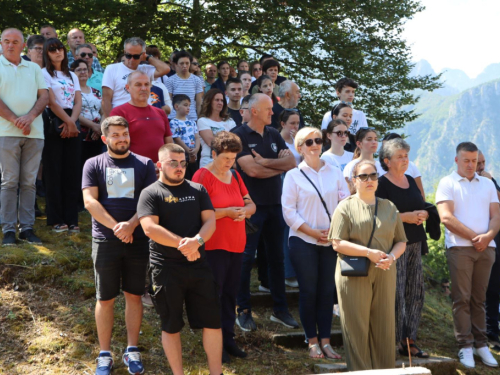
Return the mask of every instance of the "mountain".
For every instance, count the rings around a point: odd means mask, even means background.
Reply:
[[[474,86],[473,80],[468,77],[466,73],[461,70],[457,69],[443,69],[441,79],[445,84],[445,85],[455,89],[460,92]],[[500,78],[499,74],[496,78]]]
[[[474,79],[474,85],[479,85],[483,83],[487,82],[500,78],[500,63],[494,63],[496,64],[491,64],[485,68],[485,70]]]
[[[434,192],[440,179],[457,168],[454,161],[456,147],[460,142],[467,141],[474,142],[486,156],[486,170],[494,176],[500,177],[500,161],[498,157],[500,149],[500,127],[498,123],[500,118],[500,80],[495,80],[466,90],[458,94],[446,97],[435,93],[422,93],[420,99],[414,109],[421,115],[418,119],[406,125],[401,131],[407,136],[407,140],[411,147],[411,158],[420,169],[426,192]]]
[[[418,76],[433,75],[437,75],[428,61],[423,59],[415,63],[415,65],[410,74],[411,77]]]

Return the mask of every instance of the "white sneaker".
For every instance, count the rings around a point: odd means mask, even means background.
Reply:
[[[491,353],[488,347],[486,346],[484,347],[478,348],[474,348],[473,350],[473,354],[480,357],[483,363],[488,366],[491,367],[498,367],[498,363]]]
[[[473,355],[473,349],[471,348],[463,348],[458,352],[458,356],[460,361],[465,367],[470,368],[475,368],[475,363]]]
[[[271,292],[270,289],[265,287],[261,285],[259,285],[258,289],[260,292],[269,293]]]

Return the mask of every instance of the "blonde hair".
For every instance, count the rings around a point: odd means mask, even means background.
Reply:
[[[304,144],[305,140],[310,134],[315,132],[318,134],[319,138],[322,138],[322,134],[320,130],[318,128],[312,127],[304,127],[298,131],[295,137],[294,144],[296,150],[298,151],[298,147],[302,146]]]

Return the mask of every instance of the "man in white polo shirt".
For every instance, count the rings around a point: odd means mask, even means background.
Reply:
[[[460,350],[458,355],[463,366],[475,368],[474,355],[479,356],[484,364],[495,368],[499,365],[489,350],[487,344],[485,305],[486,292],[492,266],[495,260],[495,243],[493,239],[500,229],[500,211],[499,200],[493,182],[485,177],[479,176],[476,172],[478,157],[478,148],[472,142],[464,142],[457,145],[455,161],[457,165],[457,171],[441,179],[436,194],[436,202],[441,220],[445,227],[445,236],[446,252],[452,285],[451,294],[453,302],[453,313],[455,334]]]
[[[3,236],[2,246],[16,244],[15,232],[19,220],[20,233],[18,237],[31,243],[41,243],[40,239],[34,235],[33,230],[35,219],[35,196],[36,192],[35,183],[44,144],[43,123],[41,114],[48,103],[48,90],[41,69],[37,64],[21,59],[20,55],[25,46],[23,35],[18,29],[8,28],[1,33],[1,43],[3,50],[3,54],[0,58],[0,171],[1,175],[0,214]]]

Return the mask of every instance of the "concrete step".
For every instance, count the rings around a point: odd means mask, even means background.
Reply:
[[[354,374],[361,375],[428,375],[432,374],[430,370],[422,367],[413,367],[409,368],[390,369],[374,370],[357,371],[349,372],[351,374],[356,375]]]
[[[433,375],[456,375],[456,371],[458,364],[456,360],[446,357],[432,356],[426,359],[422,358],[412,358],[412,366],[417,366],[429,369]],[[318,364],[314,365],[314,372],[317,374],[328,374],[342,372],[347,372],[347,367],[345,363],[334,363],[330,364]],[[396,360],[396,367],[401,368],[404,363],[405,369],[409,369],[409,359],[407,358]],[[382,372],[386,374],[396,375],[400,372]],[[401,374],[408,374],[404,372],[401,372]],[[379,370],[382,371],[390,371],[388,370]],[[380,373],[372,373],[376,375]],[[352,372],[353,374],[358,372]]]
[[[304,332],[287,332],[289,333],[275,334],[272,337],[272,342],[277,345],[292,349],[293,348],[301,348],[306,349],[307,347],[305,343],[305,336]],[[342,346],[342,334],[340,330],[333,330],[331,333],[331,345],[334,347]]]
[[[251,301],[252,307],[273,307],[273,301],[270,293],[260,292],[251,292]],[[299,293],[298,289],[286,289],[286,295],[288,306],[293,307],[297,307],[299,302]]]

